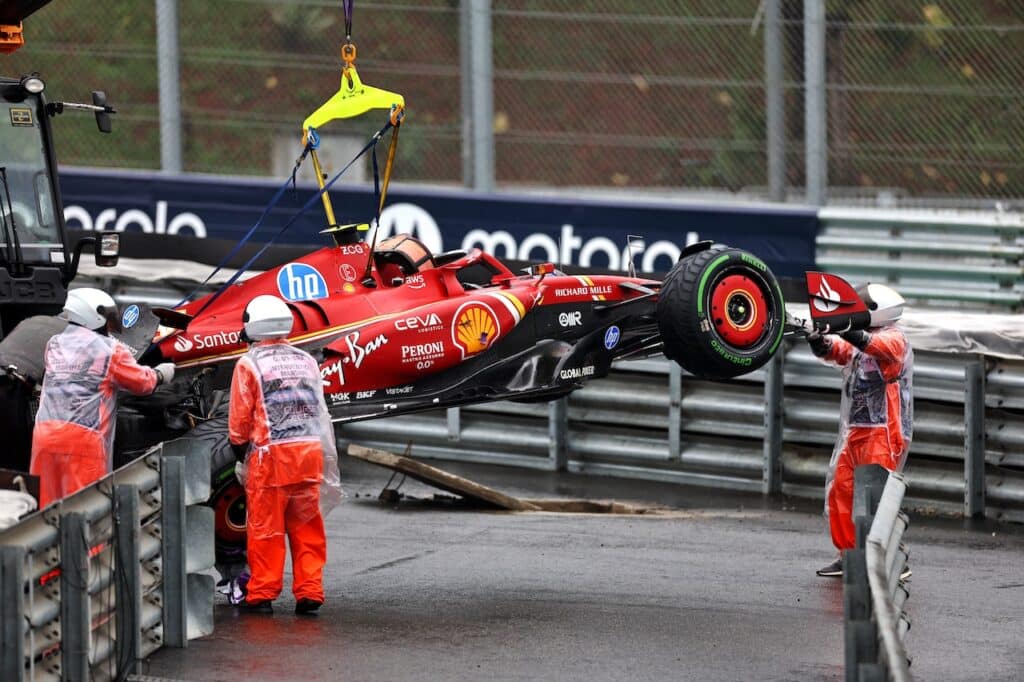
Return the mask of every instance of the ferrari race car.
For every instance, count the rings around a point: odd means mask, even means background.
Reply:
[[[140,359],[146,364],[173,361],[182,376],[234,360],[247,349],[241,334],[243,309],[256,295],[269,294],[285,299],[294,316],[293,343],[318,356],[327,404],[336,422],[491,400],[544,400],[565,395],[587,380],[605,376],[613,361],[663,353],[697,376],[722,380],[757,369],[771,357],[781,341],[785,318],[781,293],[775,278],[759,258],[739,250],[704,242],[690,246],[664,282],[630,276],[564,275],[551,263],[532,266],[527,274],[515,274],[495,257],[479,250],[432,254],[417,240],[405,234],[389,238],[372,249],[366,242],[344,243],[323,249],[178,308],[152,310],[160,322],[153,343]]]

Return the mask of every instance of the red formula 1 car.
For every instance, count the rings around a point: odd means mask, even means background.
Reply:
[[[271,294],[285,299],[294,314],[293,342],[318,356],[327,401],[335,421],[348,421],[491,400],[545,400],[565,395],[588,380],[606,376],[613,361],[663,353],[697,376],[725,379],[757,369],[772,356],[781,342],[786,314],[778,284],[764,263],[747,252],[705,242],[690,247],[664,282],[628,276],[562,274],[551,264],[534,265],[527,274],[515,274],[496,258],[480,251],[432,254],[412,236],[396,235],[373,248],[364,242],[336,244],[227,288],[212,300],[207,296],[175,310],[155,309],[162,326],[142,360],[149,364],[172,360],[186,378],[194,370],[232,362],[247,349],[240,337],[243,309],[256,295]]]

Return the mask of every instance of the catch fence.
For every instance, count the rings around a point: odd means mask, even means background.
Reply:
[[[1022,206],[1024,117],[1024,11],[1020,3],[986,0],[908,3],[891,0],[651,0],[639,4],[605,0],[458,0],[357,0],[353,29],[363,81],[405,94],[409,109],[396,177],[400,181],[496,186],[577,187],[729,197],[803,200],[809,172],[831,202],[892,206],[973,207]],[[195,172],[284,176],[298,150],[301,120],[337,89],[344,27],[341,3],[334,0],[157,0],[152,2],[52,3],[26,21],[27,46],[5,61],[5,73],[41,72],[51,98],[87,99],[87,88],[106,89],[119,112],[114,136],[99,136],[88,117],[63,116],[58,122],[58,151],[66,164]],[[324,159],[335,170],[356,150],[352,146],[380,124],[343,124],[325,132]],[[180,122],[176,101],[160,105],[160,69],[180,90]],[[158,34],[176,16],[177,42],[158,46]],[[161,146],[181,149],[181,164],[162,161]],[[369,181],[366,167],[354,173]]]

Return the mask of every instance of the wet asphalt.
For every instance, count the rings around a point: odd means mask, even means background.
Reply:
[[[318,617],[296,617],[288,582],[272,616],[242,614],[218,598],[215,635],[191,642],[186,650],[162,649],[142,669],[151,678],[186,680],[519,680],[843,680],[842,586],[840,580],[816,578],[813,570],[834,558],[818,506],[686,487],[474,465],[440,465],[506,491],[524,496],[611,499],[670,506],[673,511],[643,516],[495,512],[467,509],[448,500],[383,505],[376,499],[391,473],[364,463],[345,461],[342,475],[350,498],[328,518],[329,561],[325,573],[326,603]],[[913,516],[907,536],[913,571],[908,608],[914,623],[907,639],[917,680],[1017,680],[1024,675],[1024,528],[1005,525],[966,525],[960,521]],[[430,497],[434,490],[407,480],[400,492],[415,497]]]

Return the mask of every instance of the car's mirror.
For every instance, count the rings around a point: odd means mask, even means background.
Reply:
[[[95,117],[99,131],[103,133],[110,133],[112,130],[112,124],[110,116],[111,110],[107,105],[107,98],[104,91],[92,91],[92,97],[93,105],[103,109],[95,111]]]
[[[120,253],[120,234],[113,232],[103,232],[98,235],[94,248],[95,264],[100,267],[112,267],[117,265]]]

